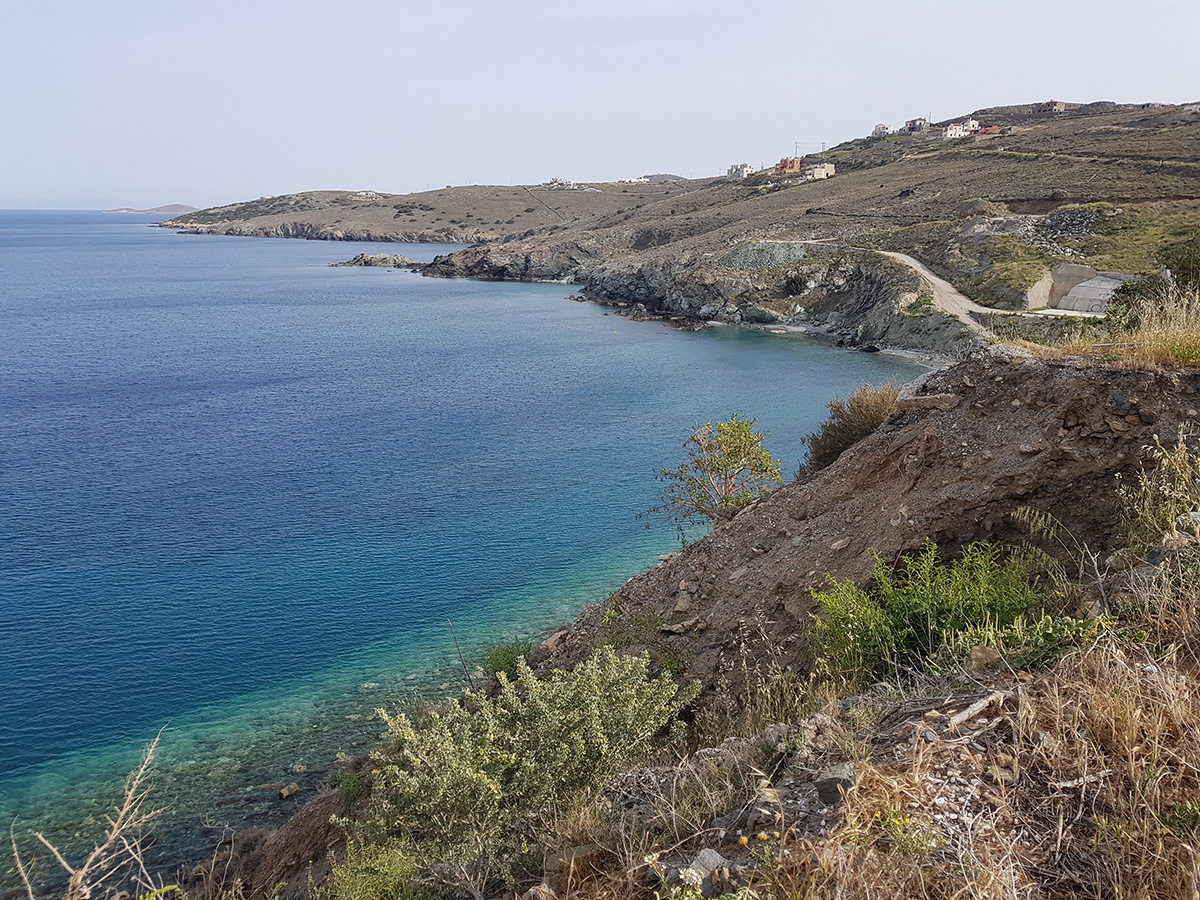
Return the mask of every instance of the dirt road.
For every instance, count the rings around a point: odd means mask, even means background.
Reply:
[[[953,286],[930,271],[923,263],[912,257],[897,252],[879,251],[884,255],[907,265],[919,274],[931,286],[934,306],[944,312],[954,316],[975,332],[982,335],[991,335],[990,331],[973,319],[969,313],[974,312],[990,314],[996,311],[977,304],[956,290]]]

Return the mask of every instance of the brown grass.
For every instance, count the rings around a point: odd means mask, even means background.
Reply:
[[[847,796],[842,824],[828,838],[795,854],[767,879],[769,896],[862,900],[887,897],[970,898],[1005,900],[1045,897],[1092,897],[1116,900],[1180,900],[1200,897],[1200,764],[1200,693],[1193,678],[1134,646],[1109,643],[1060,664],[1053,672],[1014,682],[998,707],[969,722],[972,736],[964,740],[948,728],[937,741],[901,741],[860,770],[859,781]]]
[[[1183,290],[1173,286],[1161,296],[1142,300],[1136,312],[1141,324],[1129,338],[1125,352],[1131,362],[1147,367],[1200,366],[1200,293],[1197,289]]]
[[[801,475],[814,473],[830,465],[848,448],[871,433],[895,411],[898,389],[893,385],[862,385],[846,398],[836,396],[827,404],[830,414],[815,433],[802,439],[807,449],[807,457],[800,470]]]

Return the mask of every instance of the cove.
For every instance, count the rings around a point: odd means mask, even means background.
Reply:
[[[1,211],[0,217],[0,647],[0,814],[69,848],[86,845],[144,744],[164,728],[154,797],[167,807],[153,852],[161,863],[205,857],[224,825],[272,824],[324,785],[338,752],[362,752],[381,731],[372,710],[461,689],[463,678],[446,622],[452,619],[469,664],[488,643],[538,635],[598,600],[679,544],[674,525],[643,513],[658,502],[657,468],[677,464],[690,426],[741,410],[769,433],[767,445],[791,474],[829,399],[865,382],[907,381],[921,368],[885,354],[851,353],[802,337],[720,327],[688,334],[569,300],[569,287],[431,279],[384,269],[326,268],[359,252],[395,252],[425,261],[449,248],[175,235],[136,217]],[[295,781],[303,788],[291,807],[278,800],[278,784]]]

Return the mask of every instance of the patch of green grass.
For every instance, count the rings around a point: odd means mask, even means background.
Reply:
[[[408,900],[417,896],[415,883],[417,868],[407,848],[397,840],[378,844],[365,844],[354,840],[347,842],[346,859],[334,867],[328,880],[321,885],[317,893],[318,900]]]
[[[1171,245],[1195,239],[1200,232],[1200,201],[1188,200],[1131,204],[1120,207],[1107,205],[1107,212],[1121,211],[1113,215],[1102,214],[1097,223],[1095,235],[1077,240],[1073,245],[1085,255],[1086,264],[1103,271],[1115,271],[1133,274],[1154,275],[1158,273],[1158,257],[1163,250]]]
[[[833,682],[859,686],[896,677],[897,671],[940,668],[947,655],[962,652],[965,643],[995,635],[1006,647],[1019,641],[1036,655],[1049,655],[1048,645],[1060,645],[1076,634],[1064,626],[1043,624],[1044,600],[1023,566],[1012,560],[1002,560],[998,548],[982,543],[970,544],[959,559],[941,564],[936,546],[928,541],[919,553],[905,559],[894,569],[877,556],[871,585],[865,590],[846,580],[814,595],[827,614],[813,625],[812,641],[819,668]],[[1035,627],[1022,624],[1032,614],[1038,614]]]

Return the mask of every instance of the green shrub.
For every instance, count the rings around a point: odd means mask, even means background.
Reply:
[[[1028,579],[1027,570],[1013,561],[1001,561],[998,548],[978,542],[967,547],[959,559],[947,564],[939,563],[936,545],[928,541],[919,553],[906,559],[894,570],[877,557],[869,590],[862,590],[849,581],[836,583],[832,589],[814,593],[827,615],[815,623],[812,638],[819,664],[826,676],[855,686],[894,677],[896,667],[921,670],[930,668],[947,647],[958,647],[959,636],[980,628],[1003,629],[1013,625],[1022,617],[1042,609],[1044,599]]]
[[[934,668],[952,669],[977,646],[992,647],[1001,653],[1007,665],[1017,669],[1046,668],[1070,652],[1093,642],[1113,621],[1105,617],[1081,619],[1070,616],[1057,616],[1043,615],[1039,618],[1027,620],[1020,616],[1010,625],[999,627],[988,625],[970,627],[949,635],[941,653],[930,662]]]
[[[799,476],[816,473],[831,464],[847,449],[874,431],[895,411],[898,389],[892,385],[872,386],[859,386],[846,400],[836,395],[827,405],[830,414],[817,432],[801,439],[807,449],[806,458],[798,471]]]
[[[330,785],[341,791],[348,805],[352,805],[366,794],[368,785],[366,777],[358,771],[351,770],[330,777]]]
[[[727,421],[696,426],[684,444],[688,460],[675,469],[661,469],[659,475],[666,484],[661,509],[670,511],[682,521],[700,516],[714,523],[731,519],[746,506],[781,483],[780,465],[763,445],[765,434],[754,430],[758,420],[735,412]]]
[[[516,679],[518,662],[527,659],[532,649],[532,643],[526,640],[515,639],[507,643],[492,645],[484,649],[482,661],[485,672],[491,675],[498,675],[502,673],[510,680]]]
[[[421,851],[424,871],[476,890],[512,878],[512,868],[536,838],[539,823],[600,786],[623,766],[642,759],[681,735],[677,712],[696,695],[695,689],[680,689],[665,675],[649,679],[647,657],[620,657],[606,647],[572,671],[556,671],[544,682],[533,675],[523,659],[518,661],[516,682],[501,674],[496,698],[467,691],[461,700],[432,715],[426,727],[417,728],[407,716],[382,713],[390,744],[374,756],[377,769],[364,826],[365,832],[411,840]]]
[[[353,840],[348,842],[345,860],[334,866],[330,875],[317,892],[320,900],[408,900],[416,895],[413,886],[418,871],[411,855],[401,843],[393,841],[377,844],[364,844]]]

